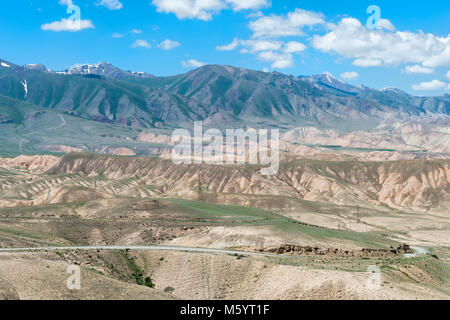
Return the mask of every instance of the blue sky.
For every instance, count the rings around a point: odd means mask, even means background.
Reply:
[[[435,0],[422,1],[346,0],[301,1],[283,0],[29,0],[16,0],[2,3],[0,14],[0,58],[17,64],[42,63],[52,70],[61,70],[78,63],[92,63],[107,61],[125,70],[142,71],[162,76],[182,73],[202,64],[221,64],[298,75],[307,75],[328,72],[347,82],[376,88],[396,87],[416,95],[439,95],[450,92],[450,6],[447,1]],[[380,7],[381,19],[376,30],[369,29],[365,23],[371,15],[366,12],[370,4]],[[66,11],[72,4],[80,8],[81,22],[75,26],[66,20],[70,15]]]

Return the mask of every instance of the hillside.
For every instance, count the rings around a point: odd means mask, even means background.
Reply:
[[[158,77],[123,71],[105,63],[92,66],[84,66],[61,73],[50,72],[43,67],[23,67],[1,60],[5,66],[0,67],[0,94],[41,107],[49,108],[91,120],[138,127],[157,127],[188,126],[193,120],[204,120],[207,125],[220,127],[225,123],[235,126],[247,125],[284,127],[313,126],[347,131],[372,128],[384,121],[407,121],[411,120],[432,121],[441,118],[447,124],[450,113],[450,96],[432,98],[414,97],[398,90],[390,89],[377,90],[349,85],[328,75],[297,77],[276,72],[268,73],[226,66],[211,65],[202,67],[181,75],[169,77]]]
[[[166,193],[179,196],[196,197],[195,188],[198,184],[198,175],[203,176],[202,186],[207,193],[228,195],[232,194],[236,195],[235,199],[239,199],[239,195],[280,196],[295,199],[351,206],[359,205],[374,208],[381,206],[387,206],[393,209],[410,210],[421,212],[436,211],[444,212],[448,206],[450,180],[449,161],[445,160],[427,161],[363,162],[350,161],[338,162],[307,160],[286,160],[281,163],[279,172],[276,176],[262,177],[256,167],[246,166],[231,167],[227,166],[212,166],[174,165],[172,161],[153,158],[135,158],[72,154],[68,154],[50,171],[57,174],[66,174],[99,175],[116,179],[137,178],[146,185],[155,185]],[[139,188],[136,184],[136,190],[127,192],[140,193]]]

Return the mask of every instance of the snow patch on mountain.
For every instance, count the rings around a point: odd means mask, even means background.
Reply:
[[[22,84],[24,88],[25,92],[25,98],[27,98],[28,94],[28,85],[27,80],[23,80],[25,81],[22,81]]]

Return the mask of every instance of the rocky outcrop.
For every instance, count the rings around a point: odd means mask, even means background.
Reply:
[[[40,156],[39,155],[33,156],[28,156],[22,155],[15,158],[0,158],[0,167],[11,168],[19,168],[35,174],[45,172],[48,170],[59,161],[59,157],[53,156],[44,155]]]
[[[325,248],[306,246],[294,245],[286,244],[281,246],[262,249],[258,250],[260,252],[278,254],[305,255],[334,256],[332,257],[385,257],[401,255],[407,253],[412,253],[411,248],[405,244],[400,246],[396,248],[392,247],[389,250],[385,249],[372,249],[350,250],[344,250],[337,248]]]

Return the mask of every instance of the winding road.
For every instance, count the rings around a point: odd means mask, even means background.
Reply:
[[[55,246],[53,247],[46,247],[24,248],[0,248],[0,252],[26,252],[47,251],[70,250],[82,250],[86,251],[101,250],[109,250],[113,251],[124,250],[149,251],[172,251],[185,252],[208,253],[217,253],[247,256],[263,256],[267,257],[274,256],[279,256],[274,254],[268,254],[231,250],[218,249],[202,248],[186,247],[166,246]]]
[[[50,246],[48,247],[20,248],[0,248],[0,252],[26,252],[47,251],[70,250],[78,250],[89,251],[104,250],[117,251],[124,250],[147,251],[172,251],[183,252],[206,253],[217,253],[234,255],[268,257],[276,257],[281,255],[262,253],[250,252],[231,250],[208,248],[200,248],[177,246]],[[418,256],[428,254],[427,250],[423,248],[415,246],[410,246],[414,253],[404,254],[404,257],[409,258],[414,258]]]

